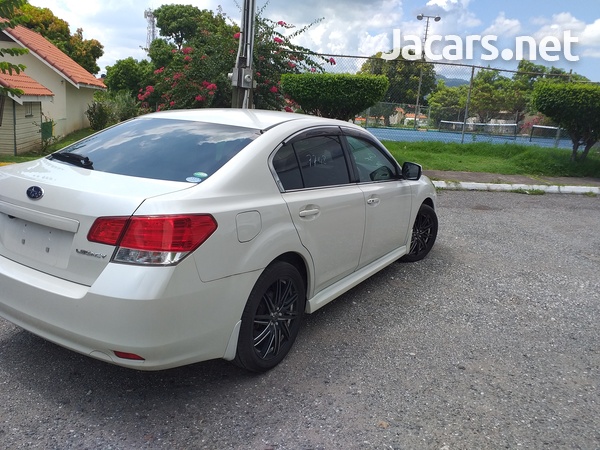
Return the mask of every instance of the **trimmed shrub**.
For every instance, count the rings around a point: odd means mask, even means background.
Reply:
[[[282,74],[281,79],[281,85],[282,91],[300,106],[305,113],[348,121],[363,111],[379,102],[386,93],[389,83],[387,77],[380,75],[361,75],[321,73],[304,73],[300,74]]]

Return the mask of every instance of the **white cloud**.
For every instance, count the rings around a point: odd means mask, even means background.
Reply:
[[[506,18],[505,13],[501,11],[492,24],[481,33],[483,35],[511,36],[515,36],[519,34],[522,28],[519,19],[510,19]]]
[[[588,46],[596,46],[600,47],[600,19],[597,19],[596,21],[590,24],[586,25],[580,36],[580,44]]]
[[[563,37],[565,31],[570,30],[574,36],[579,36],[586,26],[584,22],[576,18],[569,13],[560,13],[552,16],[551,20],[541,23],[541,28],[534,33],[533,37],[539,40],[548,36],[553,36],[559,38],[559,39]]]
[[[311,27],[308,32],[296,39],[296,43],[322,53],[370,56],[380,51],[387,52],[392,48],[392,35],[394,28],[400,28],[403,36],[413,35],[423,37],[427,22],[417,20],[416,15],[421,14],[441,17],[441,22],[430,21],[428,34],[447,35],[495,34],[510,41],[514,35],[530,35],[537,39],[550,35],[562,37],[564,31],[569,30],[580,39],[575,48],[575,53],[587,58],[582,64],[596,64],[600,46],[600,19],[587,23],[566,12],[550,15],[558,9],[521,7],[522,0],[505,0],[497,5],[490,2],[467,0],[375,0],[368,2],[361,0],[340,0],[336,2],[323,2],[319,0],[302,0],[294,4],[287,0],[257,0],[257,8],[264,8],[264,16],[276,21],[283,20],[297,26],[296,30],[323,17],[321,22]],[[147,25],[143,10],[154,9],[166,3],[190,4],[199,8],[216,11],[219,6],[233,20],[239,23],[241,14],[239,6],[244,0],[146,0],[142,3],[138,0],[29,0],[32,5],[50,8],[55,15],[69,22],[72,34],[78,28],[83,28],[85,39],[97,39],[103,44],[105,53],[98,63],[103,72],[106,66],[131,56],[139,60],[147,56],[141,48],[146,44]],[[558,11],[569,11],[569,4],[563,4]],[[538,15],[533,17],[528,14],[529,10]]]
[[[381,33],[376,35],[372,35],[364,31],[359,38],[358,51],[359,55],[371,56],[379,52],[386,52],[392,48],[392,44],[390,38],[391,34],[385,33]]]

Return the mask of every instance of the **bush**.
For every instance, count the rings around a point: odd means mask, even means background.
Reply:
[[[120,122],[138,116],[140,112],[138,101],[126,91],[120,91],[115,94],[113,94],[107,98],[108,105],[112,118],[111,122]]]
[[[281,87],[284,93],[297,103],[298,103],[305,113],[348,121],[361,112],[374,105],[382,99],[388,88],[389,82],[386,76],[380,75],[366,75],[303,73],[301,74],[283,74],[281,78]]]
[[[110,115],[110,110],[104,102],[95,101],[90,105],[88,105],[88,109],[85,113],[90,123],[90,126],[93,130],[98,131],[103,129],[109,124],[111,113]]]

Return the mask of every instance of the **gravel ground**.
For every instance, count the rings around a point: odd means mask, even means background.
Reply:
[[[531,196],[509,193],[445,191],[439,194],[440,237],[430,256],[418,264],[395,264],[308,318],[294,349],[282,364],[267,374],[251,375],[223,361],[213,361],[161,372],[138,372],[102,363],[57,347],[0,319],[0,448],[87,449],[434,449],[438,450],[499,448],[600,449],[600,356],[599,352],[600,318],[600,198],[570,195]]]

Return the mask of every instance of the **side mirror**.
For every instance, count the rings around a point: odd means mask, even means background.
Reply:
[[[402,167],[402,174],[405,180],[412,180],[414,181],[419,180],[422,174],[422,167],[418,164],[410,162],[405,162]]]

